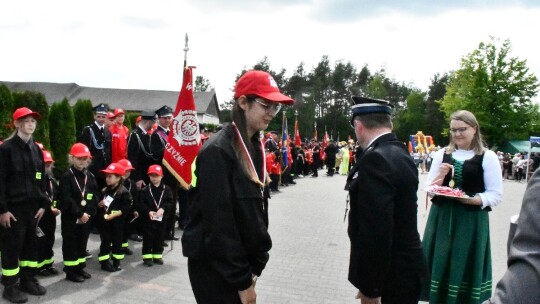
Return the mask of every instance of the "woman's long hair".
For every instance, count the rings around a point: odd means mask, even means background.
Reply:
[[[231,112],[232,116],[232,120],[236,126],[251,158],[253,159],[256,152],[252,142],[251,138],[249,138],[247,132],[247,128],[246,115],[244,110],[240,107],[237,99],[234,104]],[[235,151],[237,158],[240,162],[243,171],[253,182],[260,184],[264,181],[257,174],[257,172],[252,172],[250,163],[245,154],[242,146],[238,139],[234,141]],[[250,107],[254,99],[250,96],[248,96],[247,99]],[[266,175],[266,172],[261,173]],[[257,166],[259,164],[253,164]]]
[[[486,149],[485,145],[482,138],[480,127],[476,118],[473,113],[465,110],[460,110],[453,113],[450,117],[451,120],[456,120],[461,121],[465,123],[469,126],[476,129],[476,132],[471,143],[470,147],[477,155],[481,155]],[[453,136],[450,132],[450,142],[446,149],[446,153],[450,154],[456,150],[457,148],[453,138]]]

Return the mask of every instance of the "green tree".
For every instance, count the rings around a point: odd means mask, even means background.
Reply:
[[[441,76],[437,73],[431,81],[427,95],[425,111],[425,127],[423,131],[427,135],[431,135],[436,145],[444,146],[448,141],[448,137],[443,135],[443,131],[447,124],[444,114],[440,108],[440,104],[438,101],[442,100],[446,93],[446,87],[449,77],[446,73]]]
[[[14,103],[13,108],[11,112],[17,108],[23,107],[27,107],[36,112],[40,113],[41,118],[38,122],[37,127],[32,137],[37,141],[41,143],[46,147],[50,147],[49,136],[49,118],[49,108],[45,97],[42,93],[29,91],[25,91],[23,92],[12,92]]]
[[[126,112],[125,115],[125,120],[124,124],[129,130],[133,130],[136,126],[136,120],[140,114],[136,112]]]
[[[409,135],[415,134],[419,131],[423,131],[424,135],[426,132],[424,129],[426,125],[425,108],[425,103],[426,93],[416,90],[415,89],[406,99],[406,106],[404,110],[401,110],[394,121],[395,125],[395,133],[399,139],[405,142],[409,140]]]
[[[210,81],[202,76],[197,76],[194,83],[194,92],[207,92],[214,88],[212,88]]]
[[[93,109],[91,100],[85,99],[78,99],[73,108],[74,116],[78,118],[75,120],[76,128],[76,136],[80,135],[84,127],[90,124],[94,121],[93,113]]]
[[[532,98],[536,96],[539,84],[536,76],[530,72],[525,60],[521,60],[516,57],[508,57],[511,50],[510,40],[505,40],[501,45],[499,39],[491,38],[491,41],[486,43],[482,42],[476,50],[462,58],[459,70],[452,74],[447,88],[447,92],[442,102],[442,108],[447,118],[454,112],[462,109],[471,111],[477,117],[483,134],[488,145],[498,144],[506,139],[521,138],[526,138],[538,117],[538,105],[532,103]]]
[[[326,54],[308,76],[310,85],[312,90],[309,100],[315,107],[315,117],[320,118],[326,115],[331,98],[331,88],[332,70],[331,70],[329,57]]]
[[[0,88],[0,141],[10,136],[14,129],[11,116],[13,112],[13,98],[11,92],[7,86],[1,83]]]
[[[68,155],[70,148],[76,140],[75,118],[73,111],[67,99],[65,98],[60,102],[56,102],[50,107],[49,124],[49,130],[51,147],[51,151],[55,160],[55,167],[58,173],[64,172],[69,168],[68,159]]]

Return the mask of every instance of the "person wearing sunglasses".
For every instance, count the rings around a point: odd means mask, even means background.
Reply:
[[[272,244],[266,223],[269,179],[265,165],[265,152],[261,139],[261,131],[265,130],[284,104],[289,105],[295,103],[293,99],[280,93],[277,84],[271,75],[265,72],[252,70],[247,72],[237,81],[234,97],[235,101],[232,111],[232,123],[224,125],[222,129],[208,140],[198,153],[195,174],[197,181],[189,194],[191,202],[188,222],[182,237],[183,253],[188,259],[188,268],[191,284],[197,303],[256,303],[255,283],[268,261]]]
[[[433,196],[432,203],[424,234],[423,243],[424,250],[431,276],[431,282],[427,289],[430,303],[481,303],[491,297],[492,277],[488,210],[502,202],[502,175],[498,157],[494,152],[486,148],[483,142],[479,124],[473,113],[461,109],[450,116],[450,142],[447,147],[438,151],[434,154],[431,168],[426,180],[426,186],[435,185],[461,189],[467,194],[467,198],[460,198],[437,195]],[[427,295],[423,295],[423,300],[427,300]]]

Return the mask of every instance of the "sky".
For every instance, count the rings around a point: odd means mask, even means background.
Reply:
[[[125,0],[64,1],[60,0],[0,0],[0,81],[29,81],[71,83],[93,87],[179,91],[181,84],[186,32],[189,37],[188,65],[196,66],[193,77],[200,76],[207,78],[215,89],[219,102],[230,101],[235,78],[241,70],[252,66],[266,56],[273,71],[286,68],[288,77],[302,61],[310,72],[324,55],[328,55],[332,65],[338,60],[349,61],[359,69],[366,64],[372,72],[385,68],[387,77],[427,92],[432,76],[458,69],[461,58],[476,49],[481,42],[489,42],[491,36],[504,40],[509,39],[512,46],[511,56],[526,60],[531,72],[540,78],[540,44],[537,33],[540,29],[540,1],[436,0],[259,0],[155,0],[151,1]]]

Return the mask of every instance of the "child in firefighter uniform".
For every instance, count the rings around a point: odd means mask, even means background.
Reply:
[[[101,200],[98,204],[97,224],[99,229],[101,242],[99,255],[98,257],[102,270],[113,272],[121,270],[120,262],[124,257],[124,252],[122,248],[125,215],[129,213],[131,209],[132,199],[130,192],[122,185],[125,172],[125,168],[117,163],[111,163],[106,169],[102,170],[106,175],[106,182],[107,186],[102,190]]]
[[[57,209],[58,189],[58,185],[53,175],[52,171],[54,162],[50,152],[44,150],[43,154],[45,165],[45,180],[46,194],[50,202],[50,208],[46,208],[42,219],[39,221],[37,233],[38,239],[38,274],[44,276],[57,275],[58,271],[53,267],[54,259],[54,255],[53,248],[55,240],[56,222],[56,218],[60,213],[59,209]]]
[[[143,261],[146,266],[151,266],[154,264],[162,265],[163,261],[162,257],[163,247],[166,231],[166,220],[173,206],[173,196],[170,187],[166,185],[162,182],[163,174],[163,170],[161,166],[157,165],[153,165],[148,168],[148,173],[150,180],[150,184],[141,191],[140,200],[138,205],[139,213],[144,226],[143,231],[143,242],[142,253]]]
[[[44,162],[42,153],[32,136],[36,128],[40,114],[25,107],[17,109],[12,116],[16,130],[0,147],[0,246],[2,270],[1,282],[4,286],[3,297],[12,303],[22,303],[28,300],[27,294],[42,295],[46,293],[46,289],[41,285],[35,277],[37,268],[37,247],[36,224],[42,218],[44,211],[51,206],[45,195]]]
[[[86,266],[86,248],[88,240],[90,228],[88,222],[91,216],[94,216],[96,212],[97,197],[99,193],[95,176],[87,169],[91,156],[89,148],[85,145],[81,143],[76,143],[71,148],[69,155],[70,168],[62,175],[59,186],[60,194],[61,228],[63,240],[62,245],[62,250],[64,262],[64,270],[67,280],[79,283],[91,278],[91,275],[84,270]]]

